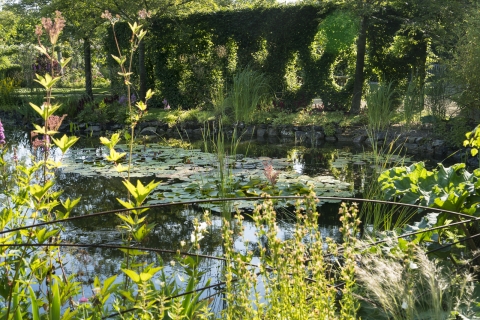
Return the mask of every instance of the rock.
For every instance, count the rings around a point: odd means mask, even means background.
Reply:
[[[101,131],[101,127],[98,125],[90,125],[92,126],[87,126],[89,127],[84,130],[87,132],[99,132]]]
[[[116,130],[120,130],[124,127],[122,125],[118,124],[114,124],[110,126],[110,130],[114,131]]]
[[[257,138],[263,138],[266,134],[267,130],[264,128],[260,128],[258,129],[257,130]]]
[[[368,136],[366,135],[358,135],[360,136],[356,136],[353,138],[353,142],[359,144],[361,144],[367,140]]]
[[[193,136],[198,137],[203,137],[203,129],[193,129],[192,134]],[[157,131],[158,133],[158,128]]]
[[[147,136],[153,136],[157,135],[157,127],[145,127],[145,128],[141,130],[140,135]]]
[[[332,142],[336,142],[337,140],[338,139],[334,136],[326,136],[325,139],[325,141]]]
[[[405,142],[404,147],[407,151],[407,152],[411,152],[413,153],[418,152],[419,148],[419,145],[414,143],[406,143]]]
[[[256,130],[255,126],[248,126],[248,128],[247,126],[243,132],[244,135],[249,138],[253,136],[254,135]]]
[[[315,140],[323,140],[325,139],[325,135],[324,132],[320,131],[315,131],[314,136]]]
[[[278,133],[277,129],[273,127],[269,127],[267,130],[267,135],[270,137],[275,137],[279,134]]]
[[[295,140],[304,141],[309,138],[309,134],[308,132],[300,131],[295,131]]]
[[[337,141],[342,142],[349,142],[353,141],[353,135],[349,134],[336,134]]]
[[[281,128],[280,135],[283,137],[293,137],[294,135],[294,131],[288,128],[283,128],[282,130]]]
[[[446,144],[444,140],[434,140],[432,143],[432,145],[434,148],[446,146],[444,145]]]

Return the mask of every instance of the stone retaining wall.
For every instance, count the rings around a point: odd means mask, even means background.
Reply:
[[[237,127],[237,133],[247,138],[268,139],[278,138],[284,140],[293,140],[297,142],[316,143],[323,141],[336,142],[349,142],[365,146],[371,146],[374,141],[367,134],[364,128],[349,128],[345,130],[338,127],[326,133],[323,127],[314,125],[310,126],[275,126],[262,124],[258,125],[245,125],[241,123]],[[444,155],[448,150],[445,140],[430,138],[428,132],[412,131],[402,131],[393,129],[388,132],[378,132],[374,139],[381,145],[387,145],[393,142],[394,146],[402,146],[409,154]],[[136,129],[136,133],[141,136],[173,138],[187,138],[193,140],[203,139],[204,131],[210,126],[211,131],[216,127],[213,121],[204,125],[189,121],[171,127],[167,124],[159,121],[140,122]],[[111,131],[119,130],[123,126],[115,125],[104,128],[98,124],[79,124],[73,126],[77,133],[92,136],[99,136],[105,129]],[[228,137],[234,133],[234,126],[225,126],[224,130]],[[59,130],[63,131],[69,131],[71,125],[65,124]]]

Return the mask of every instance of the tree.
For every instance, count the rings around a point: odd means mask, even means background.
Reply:
[[[65,31],[72,34],[75,38],[83,39],[83,52],[84,60],[85,82],[85,88],[87,96],[93,99],[92,70],[91,55],[91,39],[94,37],[98,27],[102,25],[104,21],[101,17],[103,7],[101,1],[85,0],[81,1],[75,0],[53,0],[48,7],[49,10],[57,10],[62,12],[67,21],[67,27]]]
[[[477,9],[468,14],[466,28],[460,39],[459,43],[454,53],[454,56],[449,65],[452,76],[455,86],[459,92],[453,97],[460,106],[476,112],[480,109],[480,48],[479,44],[480,38],[480,11]]]
[[[114,14],[118,14],[123,18],[130,23],[137,21],[140,17],[144,29],[148,30],[149,26],[149,22],[148,18],[152,15],[165,15],[174,16],[207,10],[213,10],[219,7],[214,1],[210,0],[195,1],[191,0],[175,1],[177,0],[147,0],[141,1],[119,0],[105,0],[105,9]],[[138,52],[139,98],[144,100],[147,89],[147,73],[145,63],[145,42],[141,41],[138,48]]]
[[[365,78],[365,58],[367,50],[368,32],[369,26],[377,20],[382,12],[387,8],[394,8],[395,15],[388,18],[399,21],[402,25],[401,32],[412,38],[412,41],[420,42],[425,44],[424,48],[427,49],[427,43],[436,43],[440,49],[442,40],[448,39],[448,33],[452,31],[451,24],[462,20],[462,15],[465,14],[468,3],[468,0],[413,0],[408,2],[397,0],[332,0],[327,3],[334,3],[341,8],[349,11],[355,14],[358,20],[359,25],[356,46],[356,67],[352,101],[350,112],[356,114],[360,112],[361,99],[363,94],[363,86]],[[419,61],[420,77],[425,78],[426,58],[425,53],[423,61]]]

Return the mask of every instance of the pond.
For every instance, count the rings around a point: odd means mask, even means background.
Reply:
[[[201,244],[201,253],[210,256],[222,256],[222,238],[221,234],[222,216],[228,207],[228,214],[237,210],[245,215],[245,241],[239,238],[235,243],[237,250],[259,250],[255,226],[248,218],[255,202],[247,198],[258,196],[265,192],[275,195],[287,196],[307,193],[311,187],[317,195],[347,197],[360,196],[369,173],[375,167],[371,153],[351,144],[327,143],[315,146],[296,144],[292,141],[271,140],[267,141],[241,141],[233,145],[218,146],[218,141],[191,141],[170,140],[166,141],[144,141],[134,147],[133,166],[131,175],[133,185],[137,179],[146,184],[153,180],[161,182],[147,200],[147,204],[158,205],[185,202],[189,204],[176,204],[150,209],[147,222],[155,224],[153,231],[141,245],[148,248],[173,251],[180,250],[185,251],[182,242],[188,243],[194,228],[194,218],[200,219],[205,211],[212,212],[212,223]],[[52,155],[64,164],[57,174],[57,188],[64,191],[62,197],[81,198],[71,216],[80,216],[96,212],[122,208],[117,199],[126,199],[127,193],[120,174],[105,160],[108,150],[99,144],[98,138],[82,138],[79,143],[62,158],[58,150],[52,149]],[[124,233],[117,227],[122,221],[113,214],[108,214],[67,222],[62,242],[82,245],[81,249],[72,247],[65,250],[68,262],[65,266],[68,273],[76,274],[76,279],[83,284],[83,295],[91,294],[93,278],[97,276],[102,279],[121,273],[123,253],[107,246],[122,245]],[[5,124],[8,150],[6,158],[12,160],[14,147],[19,161],[29,163],[33,152],[28,133]],[[319,208],[320,214],[319,227],[323,236],[339,239],[338,201],[323,201]],[[291,238],[294,230],[294,200],[279,200],[276,204],[279,216],[279,239]],[[172,262],[175,253],[170,252],[152,252],[142,257],[144,263],[164,261],[166,274],[176,274],[175,280],[181,284],[183,278],[180,271]],[[220,280],[222,271],[222,262],[214,259],[204,259],[201,266],[205,273],[203,283],[212,278],[212,284]],[[201,199],[214,199],[221,196],[221,187],[225,196],[233,198],[227,207],[217,203],[194,203]],[[268,169],[278,173],[278,179],[272,183],[265,173]],[[393,164],[402,159],[407,163],[412,159],[394,155],[389,161]],[[215,293],[216,287],[202,294],[206,297]],[[221,309],[221,299],[217,300],[213,310]],[[128,150],[127,146],[117,145],[118,151]],[[221,146],[225,152],[217,153]]]

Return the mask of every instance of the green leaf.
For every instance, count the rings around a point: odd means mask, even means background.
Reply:
[[[120,58],[112,54],[113,55],[111,55],[114,60],[121,66],[125,63],[126,59],[126,57],[122,57],[124,56],[120,57]]]
[[[14,289],[12,293],[12,299],[13,305],[14,319],[17,320],[21,320],[23,319],[20,306],[19,303],[19,297],[20,293],[19,286],[19,282],[17,281],[15,285]]]
[[[67,150],[75,144],[79,139],[78,137],[73,136],[69,137],[66,135],[65,135],[60,139],[56,139],[52,137],[52,139],[56,146],[61,150],[63,154],[65,154]]]
[[[144,251],[136,249],[131,249],[122,248],[118,249],[120,250],[126,254],[133,256],[149,255],[148,254],[148,253]]]
[[[143,282],[145,282],[151,279],[152,278],[152,274],[148,273],[145,273],[141,272],[140,275],[140,280]]]
[[[116,215],[128,224],[131,225],[135,225],[135,223],[130,215],[124,215],[120,213],[116,214]]]
[[[117,277],[117,275],[115,275],[105,280],[102,289],[102,294],[105,295],[108,291],[108,290],[112,284],[113,284]]]
[[[60,64],[62,68],[66,68],[64,67],[70,62],[72,58],[70,57],[67,58],[62,60]]]
[[[130,277],[132,281],[136,283],[140,283],[140,278],[139,274],[138,274],[134,271],[133,270],[125,269],[122,268],[121,270],[128,276]]]
[[[32,302],[30,302],[32,314],[32,320],[40,320],[39,309],[36,296],[34,291],[32,287],[30,286],[29,285],[30,301]]]
[[[58,284],[58,279],[54,279],[51,288],[52,301],[50,307],[50,320],[60,320],[61,302],[60,294]]]

